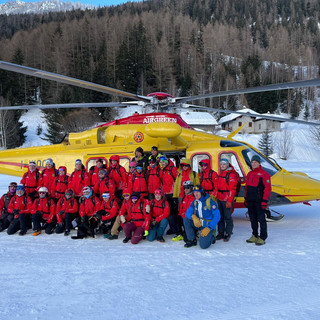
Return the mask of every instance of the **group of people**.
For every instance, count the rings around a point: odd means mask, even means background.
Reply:
[[[197,245],[198,241],[201,248],[206,249],[217,240],[229,241],[233,232],[233,221],[232,216],[234,200],[241,182],[236,171],[226,158],[220,159],[220,169],[218,173],[213,170],[208,159],[199,162],[200,173],[193,171],[190,159],[181,159],[178,167],[154,146],[149,157],[145,156],[142,147],[137,148],[129,166],[129,173],[120,163],[120,157],[116,155],[110,156],[108,168],[102,159],[97,159],[96,164],[87,171],[79,158],[75,163],[75,170],[68,176],[66,166],[60,166],[57,170],[52,159],[48,158],[44,169],[41,173],[34,162],[30,160],[28,170],[23,176],[19,185],[15,182],[9,183],[8,190],[0,199],[0,231],[6,230],[9,235],[19,232],[22,237],[32,227],[34,236],[40,235],[43,230],[48,234],[54,233],[63,233],[67,237],[72,229],[76,229],[78,233],[71,238],[78,239],[93,237],[100,233],[110,240],[117,239],[122,229],[125,237],[123,243],[137,244],[142,240],[165,242],[164,233],[173,235],[172,241],[184,241],[187,248]],[[252,168],[247,177],[245,191],[245,205],[248,209],[252,228],[252,235],[246,242],[264,245],[267,237],[267,226],[265,218],[265,211],[271,191],[270,176],[261,166],[260,156],[253,156],[251,160]]]

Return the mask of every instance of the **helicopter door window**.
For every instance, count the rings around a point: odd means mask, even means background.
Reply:
[[[129,169],[130,158],[124,157],[123,159],[121,156],[120,161],[120,165],[124,167],[128,173]]]
[[[102,159],[103,160],[103,164],[107,167],[108,167],[107,164],[107,160],[105,158],[98,157],[94,158],[90,158],[87,162],[87,163],[86,167],[88,171],[92,166],[96,166],[96,162],[98,159]]]
[[[203,160],[210,160],[210,158],[208,154],[197,154],[193,156],[192,157],[192,166],[194,171],[196,172],[200,172],[199,162]]]
[[[244,181],[245,179],[244,175],[241,169],[240,165],[236,156],[234,153],[223,153],[221,154],[220,155],[220,160],[224,158],[228,160],[230,164],[234,167],[235,171],[239,174],[241,181]]]

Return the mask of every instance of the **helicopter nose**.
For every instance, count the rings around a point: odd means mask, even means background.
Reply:
[[[320,200],[320,181],[310,177],[306,174],[301,172],[286,172],[284,175],[284,196],[292,202],[305,202],[315,200]]]

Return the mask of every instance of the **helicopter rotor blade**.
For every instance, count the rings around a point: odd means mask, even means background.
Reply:
[[[54,104],[34,105],[12,106],[6,106],[0,107],[0,111],[9,110],[21,110],[42,109],[53,109],[74,108],[106,108],[119,107],[123,107],[130,106],[130,104],[109,102],[111,103],[82,103],[60,104]]]
[[[248,88],[240,89],[236,89],[225,91],[216,92],[202,95],[192,96],[179,98],[179,97],[175,98],[175,102],[172,104],[186,103],[184,102],[199,100],[209,98],[221,97],[233,95],[237,95],[253,93],[267,92],[271,91],[284,90],[299,88],[312,87],[320,86],[320,77],[315,79],[298,81],[285,83],[274,84],[263,86]]]
[[[192,107],[190,108],[207,111],[221,112],[231,114],[236,114],[266,119],[279,121],[284,122],[290,122],[299,124],[316,126],[320,126],[320,122],[306,121],[293,119],[285,118],[280,116],[274,115],[266,115],[252,112],[244,112],[225,109],[215,108],[206,107],[193,105],[188,105],[188,107],[186,108]]]
[[[57,82],[75,86],[113,95],[126,97],[135,100],[146,102],[150,102],[151,98],[140,96],[120,90],[101,85],[86,81],[81,80],[74,78],[61,75],[45,71],[28,67],[15,64],[3,61],[0,60],[0,69],[14,72],[36,77],[44,79],[56,81]]]

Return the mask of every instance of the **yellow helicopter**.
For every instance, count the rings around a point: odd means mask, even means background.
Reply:
[[[103,158],[107,166],[110,157],[115,154],[120,156],[120,163],[128,170],[130,160],[134,155],[136,147],[142,147],[147,155],[153,146],[157,146],[160,152],[173,160],[177,167],[181,158],[186,157],[190,159],[196,172],[199,162],[204,159],[209,159],[213,170],[219,172],[219,162],[221,158],[227,158],[239,174],[243,183],[238,196],[235,201],[235,208],[244,208],[244,185],[245,177],[251,169],[250,159],[257,154],[261,157],[263,168],[271,175],[272,193],[268,203],[269,207],[302,202],[307,203],[311,201],[320,199],[320,181],[313,179],[301,172],[289,172],[248,144],[231,139],[242,127],[231,133],[227,138],[194,130],[185,123],[179,115],[170,113],[158,112],[154,113],[133,115],[124,119],[116,120],[80,133],[71,133],[59,144],[38,147],[22,148],[0,151],[0,174],[22,176],[28,166],[29,160],[34,160],[39,168],[44,167],[46,159],[53,158],[56,166],[65,165],[69,172],[73,172],[75,159],[81,159],[88,170],[98,159]],[[175,105],[205,98],[248,93],[315,86],[320,86],[320,79],[309,80],[244,89],[180,98],[175,98],[168,94],[160,92],[153,93],[147,96],[139,96],[119,90],[88,82],[40,70],[0,61],[0,68],[6,70],[60,82],[129,98],[137,101],[141,104],[162,106]],[[2,110],[42,108],[105,107],[126,106],[126,103],[100,103],[94,104],[41,105],[34,106],[2,107]],[[226,112],[243,114],[240,112],[220,110]],[[272,114],[264,118],[274,119]],[[292,120],[298,123],[307,123],[299,120]]]

